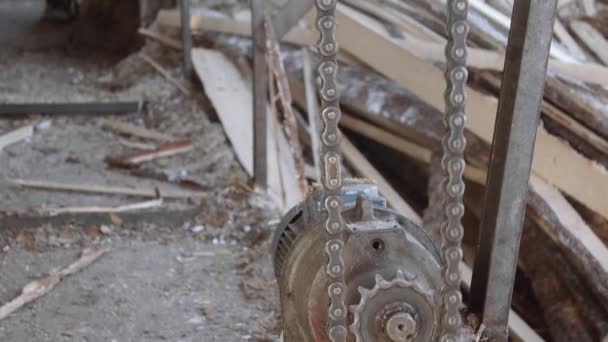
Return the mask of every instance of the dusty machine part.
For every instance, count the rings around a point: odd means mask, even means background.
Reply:
[[[345,302],[349,309],[346,319],[350,332],[347,341],[429,341],[437,337],[440,313],[441,273],[440,256],[430,239],[422,229],[401,215],[386,207],[386,201],[378,195],[377,186],[361,181],[348,181],[343,188],[342,196],[344,204],[342,214],[345,223],[344,246],[345,281],[348,285],[343,294]],[[327,293],[324,250],[327,234],[323,228],[326,208],[322,205],[322,191],[316,188],[303,203],[293,208],[283,219],[274,235],[272,254],[279,286],[283,313],[284,341],[330,341],[327,332],[329,299],[334,293]]]

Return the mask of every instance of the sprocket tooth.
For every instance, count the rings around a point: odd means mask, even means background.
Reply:
[[[385,282],[384,278],[380,274],[376,274],[375,276],[375,280],[377,284],[379,284]]]
[[[357,290],[358,290],[358,291],[361,296],[362,297],[367,296],[365,295],[369,294],[370,290],[367,289],[361,286],[359,286]]]

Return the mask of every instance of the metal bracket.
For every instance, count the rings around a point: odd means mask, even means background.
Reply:
[[[253,125],[254,139],[254,175],[256,185],[263,189],[267,189],[267,130],[266,132],[267,107],[268,78],[266,60],[266,36],[263,22],[267,16],[271,19],[276,35],[279,40],[311,9],[313,4],[312,0],[289,0],[287,4],[269,13],[272,8],[270,1],[266,0],[251,0],[253,48],[253,113],[254,121]]]

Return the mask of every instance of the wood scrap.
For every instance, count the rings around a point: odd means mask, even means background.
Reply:
[[[165,69],[157,62],[147,55],[143,53],[139,53],[139,57],[148,64],[165,78],[169,82],[177,88],[185,95],[190,95],[191,93],[189,89],[185,87],[182,83],[177,80]]]
[[[571,53],[575,56],[583,61],[588,60],[588,58],[585,52],[568,31],[560,19],[556,17],[554,28],[555,35],[559,39],[562,44],[564,44],[569,51]]]
[[[105,254],[110,250],[106,249],[85,249],[77,261],[58,271],[52,271],[48,276],[33,281],[24,286],[20,295],[9,302],[0,307],[0,321],[4,319],[25,305],[43,296],[48,293],[60,282],[67,277],[75,274],[88,266]]]
[[[580,40],[584,43],[586,47],[590,50],[601,60],[604,65],[608,65],[608,43],[601,33],[597,31],[594,27],[587,23],[583,21],[574,21],[569,24],[571,28]]]
[[[205,49],[193,49],[193,61],[195,69],[204,86],[205,90],[216,110],[226,133],[234,148],[237,157],[243,167],[250,176],[253,174],[253,112],[252,108],[253,98],[251,90],[235,66],[221,52]],[[269,191],[277,203],[282,203],[281,195],[285,190],[286,198],[286,205],[285,210],[300,202],[306,196],[300,190],[299,183],[292,177],[295,173],[295,162],[292,155],[283,148],[278,156],[274,147],[277,143],[282,146],[287,146],[287,139],[282,132],[275,138],[275,134],[269,134],[267,144]],[[266,123],[268,132],[272,132],[272,121],[268,119]],[[284,179],[283,185],[279,179]]]
[[[251,36],[251,24],[250,19],[246,20],[236,20],[219,14],[217,15],[191,15],[190,26],[193,34],[209,31],[230,33],[240,35]],[[301,29],[296,24],[281,40],[305,45],[314,40],[314,35],[308,30]],[[181,28],[180,16],[178,10],[161,10],[158,15],[156,20],[159,25],[170,28]]]
[[[69,214],[92,213],[118,213],[130,211],[136,211],[140,210],[153,208],[157,207],[162,206],[163,202],[162,198],[158,199],[113,207],[91,206],[63,207],[59,208],[47,208],[43,210],[51,216],[54,216],[62,214]]]
[[[9,178],[4,180],[11,185],[42,190],[50,190],[101,194],[133,196],[172,199],[183,199],[204,197],[207,193],[201,192],[184,191],[172,190],[161,190],[157,188],[153,189],[147,188],[132,188],[91,184],[79,184],[55,182],[43,180],[32,180],[13,178]]]
[[[164,157],[172,156],[188,152],[192,150],[193,146],[192,142],[188,140],[189,141],[178,141],[164,144],[157,146],[154,150],[141,151],[124,156],[116,157],[109,157],[105,159],[110,165],[122,167],[129,167],[149,161]]]
[[[183,49],[183,45],[181,41],[163,35],[157,32],[143,28],[138,29],[138,33],[147,38],[152,39],[162,44],[172,48],[180,51]]]
[[[7,133],[0,135],[0,152],[6,147],[13,144],[32,137],[34,130],[34,125],[27,125],[11,131]]]
[[[177,140],[174,137],[152,130],[127,123],[118,121],[112,121],[103,119],[102,122],[102,126],[108,127],[121,133],[139,138],[146,139],[154,140],[164,142],[168,142]]]
[[[267,59],[270,73],[269,82],[276,84],[276,91],[277,99],[271,97],[270,101],[274,103],[278,99],[280,102],[281,108],[283,115],[283,123],[289,147],[293,156],[295,161],[296,171],[295,175],[299,182],[300,190],[304,195],[307,191],[307,186],[306,179],[304,175],[304,161],[298,135],[298,124],[292,106],[292,99],[284,66],[281,57],[281,53],[278,40],[275,34],[272,23],[267,17],[264,23],[266,33]]]

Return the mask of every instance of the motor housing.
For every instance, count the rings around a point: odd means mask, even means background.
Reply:
[[[369,182],[358,180],[348,180],[343,188],[343,219],[345,223],[344,246],[345,277],[347,288],[344,301],[350,309],[347,319],[351,331],[349,341],[365,342],[400,341],[430,341],[436,338],[440,318],[441,258],[431,240],[421,228],[405,217],[388,208],[384,199],[380,197],[376,186]],[[325,247],[328,235],[323,226],[325,211],[321,203],[322,193],[320,189],[314,189],[305,201],[291,209],[283,218],[274,235],[272,250],[275,272],[279,286],[283,318],[284,341],[329,341],[326,331],[329,297],[327,291],[325,267],[326,260]]]

